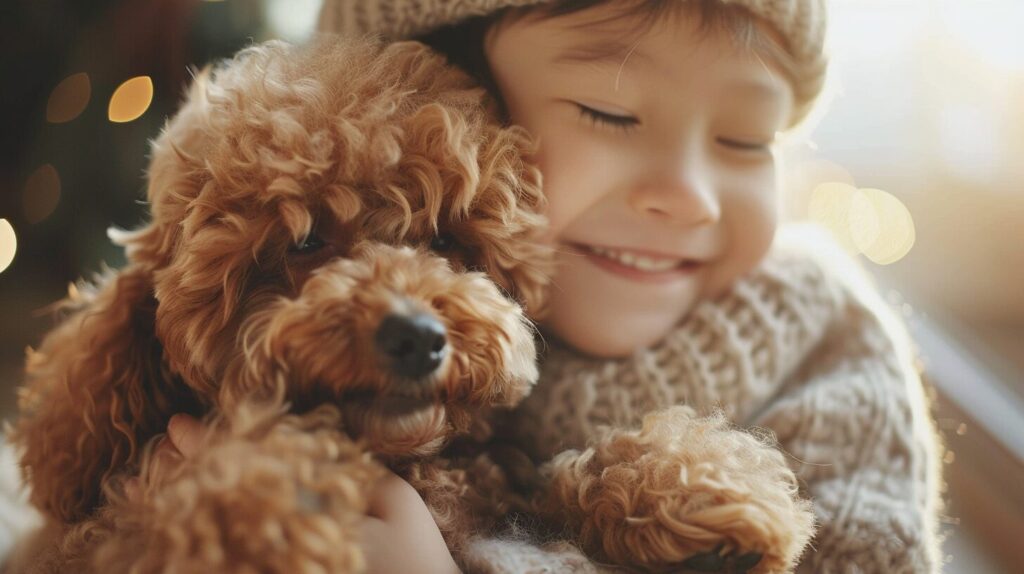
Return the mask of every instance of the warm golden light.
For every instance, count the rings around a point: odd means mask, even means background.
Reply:
[[[0,272],[3,272],[11,263],[14,259],[17,247],[16,235],[14,230],[10,223],[5,219],[0,219]]]
[[[29,177],[24,187],[22,197],[23,209],[26,219],[30,223],[36,223],[42,221],[54,211],[60,199],[61,185],[59,174],[51,164],[44,164],[33,172]]]
[[[879,265],[888,265],[902,259],[913,247],[916,237],[914,222],[909,211],[901,201],[887,192],[876,189],[860,189],[857,196],[864,198],[859,204],[861,208],[871,212],[871,224],[865,224],[864,231],[858,230],[851,218],[851,226],[858,249],[870,260]]]
[[[857,189],[851,185],[841,182],[827,182],[818,185],[812,190],[808,211],[809,218],[830,230],[839,244],[843,249],[852,254],[859,252],[851,235],[849,222],[851,209]]]
[[[86,73],[82,72],[69,76],[60,82],[51,93],[47,103],[46,118],[49,123],[63,123],[73,120],[82,113],[87,106],[91,95],[91,85],[89,77]]]
[[[110,100],[108,111],[108,117],[111,122],[122,123],[133,121],[145,113],[152,101],[153,93],[153,86],[151,78],[147,76],[139,76],[130,79],[121,84],[115,91]]]
[[[882,232],[882,223],[871,198],[861,190],[855,190],[851,200],[847,216],[850,236],[857,251],[863,253],[866,248],[874,244]]]
[[[877,189],[860,189],[843,182],[828,182],[818,185],[812,192],[808,209],[809,218],[830,230],[840,245],[850,253],[860,253],[876,264],[887,265],[902,259],[912,248],[916,237],[913,219],[904,204],[891,194]]]

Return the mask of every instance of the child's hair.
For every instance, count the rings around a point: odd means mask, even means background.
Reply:
[[[504,26],[523,19],[539,21],[576,13],[605,4],[614,3],[622,7],[600,22],[627,21],[632,25],[624,33],[623,43],[632,43],[646,33],[660,19],[684,13],[697,18],[699,34],[726,33],[737,48],[767,59],[777,66],[796,90],[800,89],[796,63],[784,45],[785,40],[780,34],[766,33],[767,25],[761,28],[759,19],[744,7],[725,3],[720,0],[691,0],[683,3],[678,0],[553,0],[548,2],[526,7],[507,7],[483,16],[473,17],[415,38],[445,55],[451,63],[460,67],[480,82],[498,101],[501,111],[507,119],[507,111],[491,72],[484,52],[484,42],[487,32],[494,26]],[[609,55],[609,51],[618,50],[619,46],[611,46],[602,52],[597,50],[588,55],[597,58]],[[804,117],[805,109],[798,109],[794,115],[798,119]],[[803,100],[798,93],[798,106],[803,105]],[[586,54],[580,59],[588,59]]]

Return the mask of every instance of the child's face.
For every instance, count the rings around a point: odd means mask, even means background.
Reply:
[[[566,51],[579,46],[605,46],[621,37],[632,22],[586,24],[609,14],[606,6],[548,20],[522,19],[493,29],[487,40],[487,57],[512,121],[527,128],[539,141],[538,161],[549,202],[550,238],[561,250],[545,327],[578,350],[598,356],[621,356],[659,340],[702,299],[722,292],[739,276],[752,268],[768,250],[776,225],[776,171],[771,141],[788,122],[794,96],[784,77],[754,54],[737,50],[728,36],[711,33],[698,39],[692,17],[665,18],[633,42],[637,46],[622,65],[631,44],[603,63],[556,62]],[[595,112],[623,126],[594,122]]]

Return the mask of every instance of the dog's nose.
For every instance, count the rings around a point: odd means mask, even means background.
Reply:
[[[375,342],[378,350],[390,364],[392,371],[399,376],[416,379],[432,373],[440,364],[446,352],[446,331],[443,325],[433,316],[423,313],[418,313],[410,315],[393,314],[386,316],[381,322],[376,333]]]

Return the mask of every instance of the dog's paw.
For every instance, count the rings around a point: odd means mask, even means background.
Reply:
[[[362,568],[363,554],[357,543],[361,521],[367,507],[369,490],[384,474],[383,468],[358,444],[338,430],[339,416],[324,407],[305,414],[271,417],[238,415],[233,421],[219,423],[188,462],[155,464],[145,468],[142,494],[136,502],[126,497],[116,512],[118,535],[112,537],[97,551],[94,571],[183,572],[264,572],[271,573],[354,572]]]
[[[682,406],[647,415],[640,431],[609,430],[582,452],[568,451],[555,458],[544,471],[551,481],[546,505],[553,516],[562,511],[570,527],[576,529],[585,548],[620,564],[658,571],[781,573],[790,571],[814,529],[810,504],[797,496],[796,480],[780,453],[764,440],[729,427],[722,417],[699,418]]]

